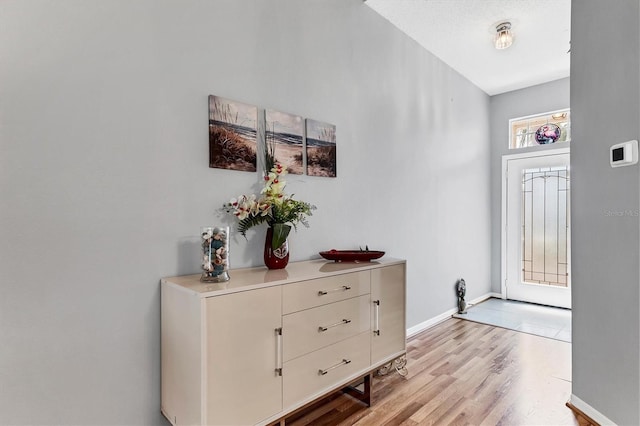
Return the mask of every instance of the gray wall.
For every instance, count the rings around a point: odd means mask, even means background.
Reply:
[[[568,144],[543,145],[515,150],[509,150],[509,120],[515,118],[569,108],[569,90],[570,84],[568,78],[558,80],[490,97],[491,181],[491,274],[492,292],[501,293],[501,226],[502,204],[502,155],[554,149],[568,146]]]
[[[608,155],[611,144],[639,138],[640,96],[640,13],[638,0],[607,2],[599,0],[572,1],[572,50],[571,97],[573,142],[571,152],[572,183],[573,283],[573,394],[618,424],[639,424],[639,385],[639,281],[639,170],[637,165],[616,169],[609,167]]]
[[[408,260],[408,326],[416,325],[457,306],[453,286],[460,275],[467,279],[469,300],[490,291],[489,97],[390,25],[359,0],[114,1],[67,1],[3,0],[0,8],[0,349],[0,424],[160,424],[159,278],[199,272],[197,234],[201,225],[223,222],[215,212],[228,198],[258,187],[258,174],[208,169],[207,95],[214,94],[337,124],[339,178],[290,177],[289,192],[318,206],[309,229],[302,229],[290,239],[293,260],[316,258],[319,250],[365,245]],[[260,265],[264,228],[231,242],[233,267]]]

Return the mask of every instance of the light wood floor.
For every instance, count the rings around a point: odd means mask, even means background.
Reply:
[[[408,376],[404,379],[394,371],[386,376],[374,377],[371,408],[345,395],[337,395],[325,400],[323,404],[303,417],[286,423],[290,425],[442,425],[590,425],[585,419],[576,417],[565,405],[571,393],[571,344],[482,324],[456,319],[450,319],[411,338],[407,346]]]

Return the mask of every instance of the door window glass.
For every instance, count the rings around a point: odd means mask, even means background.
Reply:
[[[539,284],[563,287],[569,287],[569,207],[570,175],[568,166],[556,167],[525,169],[522,174],[522,281],[526,283]]]

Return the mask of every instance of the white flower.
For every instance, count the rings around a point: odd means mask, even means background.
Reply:
[[[258,198],[253,193],[249,196],[242,195],[236,198],[231,199],[229,203],[224,206],[226,212],[234,214],[239,221],[238,231],[244,236],[249,228],[265,222],[271,225],[279,223],[285,224],[289,223],[294,226],[298,222],[306,225],[305,216],[311,215],[311,210],[316,208],[307,203],[293,200],[291,196],[287,196],[284,192],[286,184],[285,177],[287,172],[284,166],[277,164],[263,177],[264,185]]]
[[[249,213],[249,210],[244,209],[240,208],[235,214],[239,220],[242,220],[248,217]]]
[[[280,194],[283,192],[285,185],[286,187],[286,182],[284,181],[278,181],[276,180],[271,186],[271,191],[274,195],[276,194]]]

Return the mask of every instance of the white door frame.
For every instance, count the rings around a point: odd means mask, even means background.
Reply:
[[[562,154],[570,154],[570,147],[564,147],[562,148],[546,149],[542,151],[533,151],[524,153],[512,154],[506,154],[502,156],[502,165],[501,169],[502,179],[502,194],[501,202],[502,206],[501,217],[501,298],[506,300],[507,294],[506,290],[507,268],[506,260],[507,258],[507,234],[506,230],[507,206],[507,163],[509,160],[547,156]]]

